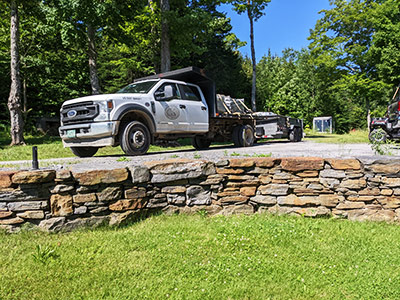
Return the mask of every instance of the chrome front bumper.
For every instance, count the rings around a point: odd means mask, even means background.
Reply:
[[[99,122],[61,126],[59,129],[59,134],[63,141],[64,147],[85,147],[89,146],[92,147],[113,146],[115,141],[114,137],[118,134],[118,129],[119,121],[109,121],[105,122]]]

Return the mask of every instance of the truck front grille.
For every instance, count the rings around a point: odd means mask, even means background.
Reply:
[[[79,124],[82,123],[92,122],[95,117],[99,114],[99,106],[92,101],[82,102],[63,106],[61,112],[61,121],[63,125]]]

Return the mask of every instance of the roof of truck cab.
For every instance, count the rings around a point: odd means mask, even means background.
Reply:
[[[134,82],[146,80],[163,79],[177,80],[180,81],[192,83],[194,84],[203,83],[206,81],[212,82],[212,81],[206,71],[197,67],[192,66],[180,69],[162,73],[156,74],[141,78],[135,80]]]
[[[180,84],[188,84],[195,85],[189,82],[188,83],[183,81],[170,79],[168,78],[149,79],[145,79],[141,78],[142,79],[138,79],[133,82],[134,83],[139,83],[145,81],[153,81],[158,82],[164,80],[168,80],[168,82],[170,82]]]

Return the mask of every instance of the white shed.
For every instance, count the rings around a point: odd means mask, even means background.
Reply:
[[[326,116],[328,117],[317,117],[313,118],[313,130],[317,132],[331,133],[332,134],[334,130],[334,125],[333,118],[330,116]]]

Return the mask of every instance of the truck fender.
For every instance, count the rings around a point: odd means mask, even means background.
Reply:
[[[117,109],[112,118],[115,121],[121,121],[124,116],[129,113],[134,112],[138,113],[146,119],[149,126],[149,129],[152,134],[155,133],[156,129],[156,125],[154,118],[150,112],[145,108],[140,105],[136,104],[130,104],[121,107]]]

